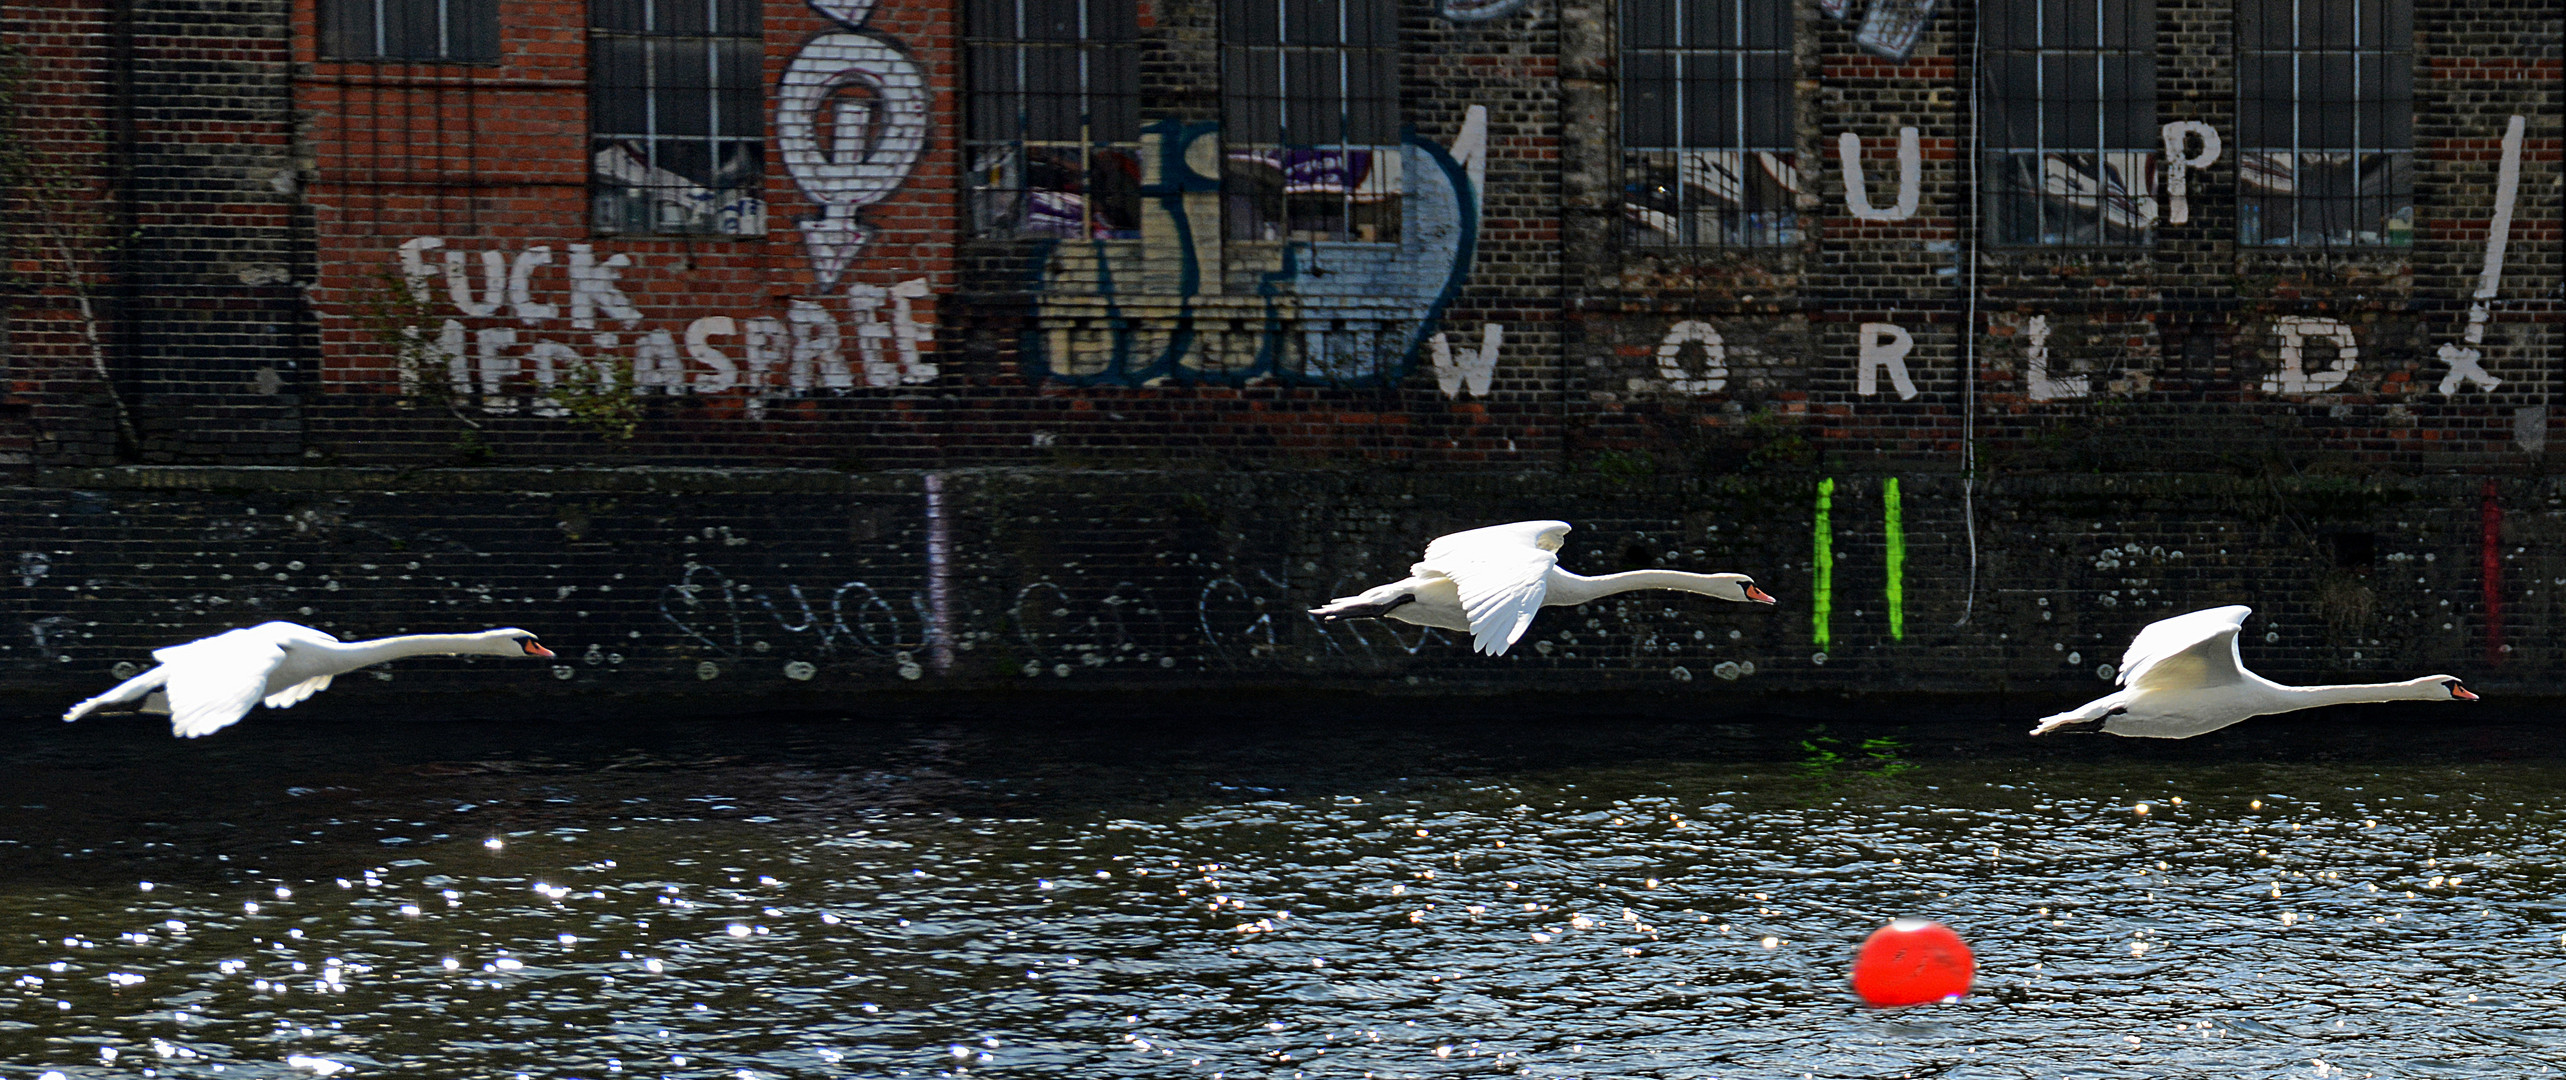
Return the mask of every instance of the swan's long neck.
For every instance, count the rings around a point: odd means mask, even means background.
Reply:
[[[1556,570],[1544,602],[1554,605],[1575,605],[1605,596],[1642,589],[1669,589],[1728,599],[1733,598],[1719,588],[1726,583],[1712,575],[1660,569],[1645,569],[1589,577]]]
[[[2296,709],[2338,704],[2367,703],[2408,700],[2443,700],[2451,696],[2444,682],[2437,678],[2427,677],[2401,682],[2388,683],[2305,686],[2284,686],[2280,688],[2293,702]]]
[[[421,634],[343,643],[330,652],[360,666],[417,656],[479,654],[506,655],[522,647],[507,639],[494,639],[477,634]]]

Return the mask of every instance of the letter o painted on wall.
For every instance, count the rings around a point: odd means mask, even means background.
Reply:
[[[1675,392],[1696,395],[1716,393],[1724,389],[1728,378],[1724,341],[1714,327],[1706,322],[1687,320],[1675,324],[1663,338],[1656,354],[1658,372],[1668,389]],[[1686,372],[1681,356],[1687,343],[1701,346],[1703,361],[1699,373]]]

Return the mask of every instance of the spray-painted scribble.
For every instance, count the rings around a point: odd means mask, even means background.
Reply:
[[[2084,376],[2052,376],[2050,369],[2050,357],[2048,343],[2051,329],[2046,315],[2037,315],[2030,319],[2025,330],[2025,357],[2024,368],[2026,394],[2035,401],[2084,398],[2090,395],[2090,380]]]
[[[1402,216],[1396,242],[1286,240],[1273,244],[1273,261],[1264,271],[1226,273],[1219,198],[1221,167],[1218,125],[1159,121],[1143,129],[1145,168],[1140,241],[1056,240],[1046,244],[1033,267],[1043,291],[1035,325],[1020,342],[1023,371],[1029,379],[1085,385],[1271,381],[1294,385],[1394,385],[1414,372],[1470,267],[1476,248],[1487,148],[1487,110],[1471,105],[1450,150],[1410,133],[1397,156]]]
[[[2478,286],[2473,294],[2468,323],[2463,334],[2464,346],[2444,342],[2437,355],[2450,369],[2437,388],[2445,396],[2455,395],[2464,381],[2487,391],[2497,388],[2503,381],[2485,371],[2481,365],[2485,329],[2491,320],[2491,302],[2500,287],[2504,258],[2520,181],[2520,163],[2527,120],[2522,115],[2511,116],[2503,141],[2494,208]]]
[[[925,608],[915,596],[898,603],[862,581],[847,581],[807,593],[799,583],[786,584],[782,600],[766,589],[736,581],[716,568],[690,562],[678,581],[661,589],[657,611],[684,638],[732,661],[776,650],[831,657],[843,654],[896,657],[924,647]],[[825,589],[825,601],[815,594]]]

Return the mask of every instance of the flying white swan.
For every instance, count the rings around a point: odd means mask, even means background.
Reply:
[[[165,703],[177,737],[196,738],[236,723],[261,699],[270,708],[289,708],[328,687],[335,676],[387,661],[416,656],[469,654],[554,657],[528,630],[504,628],[459,634],[423,634],[344,643],[324,631],[278,620],[154,651],[157,666],[69,709],[63,720],[75,721],[103,706],[151,698],[143,707],[148,712]]]
[[[1531,521],[1485,527],[1442,536],[1429,543],[1423,560],[1411,566],[1411,576],[1310,610],[1322,619],[1383,618],[1472,633],[1476,651],[1499,656],[1522,636],[1542,606],[1574,606],[1608,595],[1645,588],[1675,589],[1728,600],[1774,604],[1775,599],[1755,586],[1749,576],[1735,573],[1707,574],[1651,569],[1588,577],[1557,569],[1557,554],[1572,526],[1560,521]]]
[[[2124,689],[2070,711],[2043,718],[2030,733],[2035,736],[2062,731],[2098,731],[2130,737],[2186,738],[2213,731],[2252,717],[2336,704],[2409,700],[2478,700],[2455,676],[2431,675],[2394,683],[2298,687],[2279,684],[2243,668],[2236,637],[2251,608],[2239,605],[2207,609],[2158,621],[2141,629],[2122,658],[2118,679]]]

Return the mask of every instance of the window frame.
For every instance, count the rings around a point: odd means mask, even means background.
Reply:
[[[768,93],[762,4],[757,0],[588,0],[588,146],[591,230],[599,235],[763,240],[767,232],[765,189]],[[639,26],[610,25],[607,11],[640,13]],[[637,99],[642,122],[636,131],[614,131],[633,110]],[[700,175],[688,172],[686,158],[701,148]],[[703,22],[691,29],[683,10],[699,6]],[[694,115],[687,91],[702,91],[701,116]],[[701,68],[685,63],[687,52],[701,50]],[[633,70],[642,73],[638,82],[610,78]],[[703,132],[676,130],[700,119]],[[661,117],[671,103],[682,106],[673,117]],[[702,86],[680,81],[701,72]],[[621,160],[609,156],[617,149],[628,151]],[[644,152],[629,153],[636,140]]]
[[[2144,250],[2155,245],[2158,223],[2147,211],[2156,198],[2162,148],[2158,119],[2157,8],[2156,0],[1993,0],[1980,8],[1981,44],[1978,53],[1981,241],[1992,247],[2023,250],[2051,249]],[[2033,78],[2031,94],[2007,95],[2005,82],[2027,68]],[[2032,207],[2030,230],[2015,229],[2020,214],[2020,199]],[[2025,20],[2014,16],[2025,7],[2033,11],[2025,38]],[[2092,116],[2080,117],[2072,106],[2091,104]],[[2052,195],[2072,209],[2052,210]],[[2078,26],[2077,15],[2091,15],[2088,25]],[[2090,137],[2076,138],[2079,127],[2090,128]],[[2029,145],[2016,145],[2027,126]],[[2091,209],[2072,208],[2078,201],[2091,201]],[[2053,88],[2052,75],[2071,83]],[[2122,41],[2111,42],[2116,23]],[[2022,184],[2025,172],[2037,180]]]
[[[1219,0],[1223,235],[1240,242],[1397,243],[1403,226],[1405,156],[1398,0]],[[1334,31],[1328,31],[1321,9],[1334,13]],[[1260,25],[1256,15],[1271,11],[1271,26]],[[1324,113],[1332,102],[1337,115],[1332,125]],[[1315,17],[1295,21],[1295,9]],[[1271,137],[1251,134],[1269,126]]]
[[[1806,238],[1797,197],[1810,189],[1798,127],[1798,4],[1777,4],[1767,0],[1627,0],[1619,6],[1617,30],[1619,152],[1622,184],[1621,236],[1630,247],[1654,251],[1773,249],[1795,247]],[[1720,187],[1734,186],[1740,194],[1736,210],[1697,211],[1687,175],[1705,176],[1704,200],[1715,198]],[[1666,118],[1655,123],[1671,138],[1642,139],[1633,114],[1653,107]],[[1691,113],[1697,97],[1724,107],[1729,116],[1700,125]],[[1662,12],[1663,41],[1642,44],[1642,20]],[[1698,30],[1694,17],[1714,7],[1727,17],[1714,29]],[[1748,193],[1763,190],[1776,188],[1769,210],[1749,204]],[[1643,227],[1665,217],[1673,228],[1659,230],[1667,239],[1653,242]],[[1640,89],[1652,82],[1665,89],[1654,96]],[[1767,19],[1761,27],[1749,17],[1759,10]],[[1715,133],[1724,123],[1730,131],[1723,141]],[[1712,129],[1699,139],[1693,129],[1701,125]],[[1652,79],[1646,74],[1662,67],[1664,77]]]
[[[2244,249],[2279,251],[2409,251],[2414,244],[2415,194],[2413,4],[2408,0],[2354,0],[2348,45],[2311,44],[2305,9],[2316,0],[2238,0],[2235,161],[2238,169],[2237,244]],[[2303,194],[2311,170],[2350,166],[2351,195]],[[2312,147],[2305,133],[2312,113],[2321,119],[2348,118],[2350,139]],[[2346,97],[2311,97],[2311,83],[2322,84],[2336,59],[2350,77]],[[2361,195],[2364,155],[2378,155],[2384,172],[2384,195]],[[2259,71],[2274,59],[2288,62],[2290,86],[2275,95]],[[2277,240],[2264,231],[2266,208],[2288,206],[2290,229]],[[2291,22],[2276,49],[2269,31],[2268,8],[2288,8]],[[2309,218],[2330,219],[2346,204],[2348,231],[2339,235],[2308,224]],[[2256,178],[2278,176],[2286,170],[2287,193],[2256,195]],[[2364,236],[2364,203],[2380,206],[2379,229]],[[2271,141],[2275,110],[2289,130],[2289,145],[2280,147]],[[2364,9],[2374,9],[2384,18],[2365,25]],[[2365,80],[2365,61],[2376,64],[2376,80]],[[2380,143],[2364,145],[2364,123]],[[2321,18],[2313,36],[2324,39],[2327,21]],[[2310,163],[2309,157],[2339,157],[2345,161]],[[2376,43],[2365,40],[2365,29],[2387,40]]]
[[[965,0],[963,6],[964,100],[963,145],[967,235],[977,238],[1041,237],[1128,240],[1139,238],[1141,155],[1138,77],[1140,46],[1138,0]],[[1036,7],[1075,8],[1077,28],[1065,35],[1056,23],[1047,36],[1036,24]],[[1039,156],[1051,162],[1058,187],[1038,187],[1034,164]],[[1034,85],[1040,75],[1071,76],[1073,85],[1046,89]],[[1063,105],[1074,118],[1074,133],[1040,129],[1061,127]],[[1001,11],[1009,25],[992,27]],[[1063,220],[1074,206],[1075,220]]]
[[[317,0],[315,15],[318,24],[317,55],[321,62],[399,64],[496,64],[501,58],[499,0]],[[394,28],[411,20],[392,17],[396,11],[415,16],[416,9],[433,9],[436,24],[434,50],[393,51]],[[344,48],[355,36],[370,39],[366,48]],[[350,19],[359,8],[364,16],[361,26]]]

